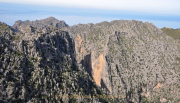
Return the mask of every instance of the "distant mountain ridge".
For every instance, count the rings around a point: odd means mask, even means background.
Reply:
[[[53,26],[54,27],[58,27],[56,28],[60,29],[64,27],[68,27],[68,26],[64,21],[60,21],[53,17],[48,17],[48,18],[40,20],[32,21],[28,21],[30,20],[23,21],[19,20],[15,22],[15,24],[11,27],[18,31],[23,32],[25,31],[28,26],[36,27],[36,28],[41,30],[47,27]]]

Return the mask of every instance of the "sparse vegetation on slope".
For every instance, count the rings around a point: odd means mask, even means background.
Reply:
[[[176,40],[180,40],[180,29],[175,29],[165,28],[160,29],[166,34],[169,36],[170,36],[174,39]]]
[[[116,103],[123,102],[145,103],[154,102],[172,102],[176,103],[180,102],[180,84],[180,56],[179,45],[177,41],[166,35],[159,29],[149,22],[144,23],[140,21],[130,20],[118,20],[110,22],[105,22],[94,24],[80,24],[68,27],[64,22],[59,23],[59,21],[52,17],[49,18],[38,21],[34,21],[34,25],[27,26],[32,23],[29,21],[17,21],[13,27],[15,30],[4,23],[0,23],[0,98],[0,102],[16,102],[20,103],[29,102],[39,102],[43,103],[50,102],[54,103],[55,102],[105,102],[103,103],[112,102]],[[58,27],[51,23],[58,23]],[[21,25],[17,23],[23,23]]]

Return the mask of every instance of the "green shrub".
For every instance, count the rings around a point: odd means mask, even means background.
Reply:
[[[35,61],[36,63],[38,59],[33,57],[29,57],[29,59]]]
[[[21,54],[21,52],[20,51],[16,51],[15,54],[16,56],[20,56]]]

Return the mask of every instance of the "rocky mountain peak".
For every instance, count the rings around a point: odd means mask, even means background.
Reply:
[[[32,21],[28,21],[30,20],[23,21],[19,20],[15,22],[15,24],[11,27],[13,28],[20,32],[25,32],[25,30],[29,25],[37,28],[41,30],[44,28],[49,27],[51,26],[56,27],[59,29],[63,28],[64,27],[68,27],[68,26],[64,21],[60,21],[53,17],[48,17],[48,18],[40,20]]]
[[[50,20],[48,21],[52,20],[51,21],[53,20],[60,21],[55,18],[51,16],[52,17],[49,17],[43,20]]]

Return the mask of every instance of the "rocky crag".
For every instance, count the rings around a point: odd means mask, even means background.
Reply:
[[[159,102],[180,102],[180,47],[178,41],[177,41],[165,34],[151,23],[132,20],[119,20],[108,22],[103,22],[95,24],[80,24],[72,26],[68,26],[65,22],[60,21],[52,17],[37,21],[18,21],[11,27],[4,23],[0,23],[0,79],[0,102],[14,102],[21,103],[28,102],[39,102],[43,103],[50,102],[120,102],[138,103]]]
[[[56,19],[53,17],[48,17],[50,18],[42,19],[43,20],[29,21],[30,20],[22,21],[20,20],[15,22],[15,24],[11,27],[15,29],[13,30],[17,30],[16,31],[24,33],[28,26],[36,27],[38,29],[42,30],[43,28],[50,27],[57,27],[55,28],[60,29],[64,27],[68,27],[68,26],[64,21],[60,21]]]

